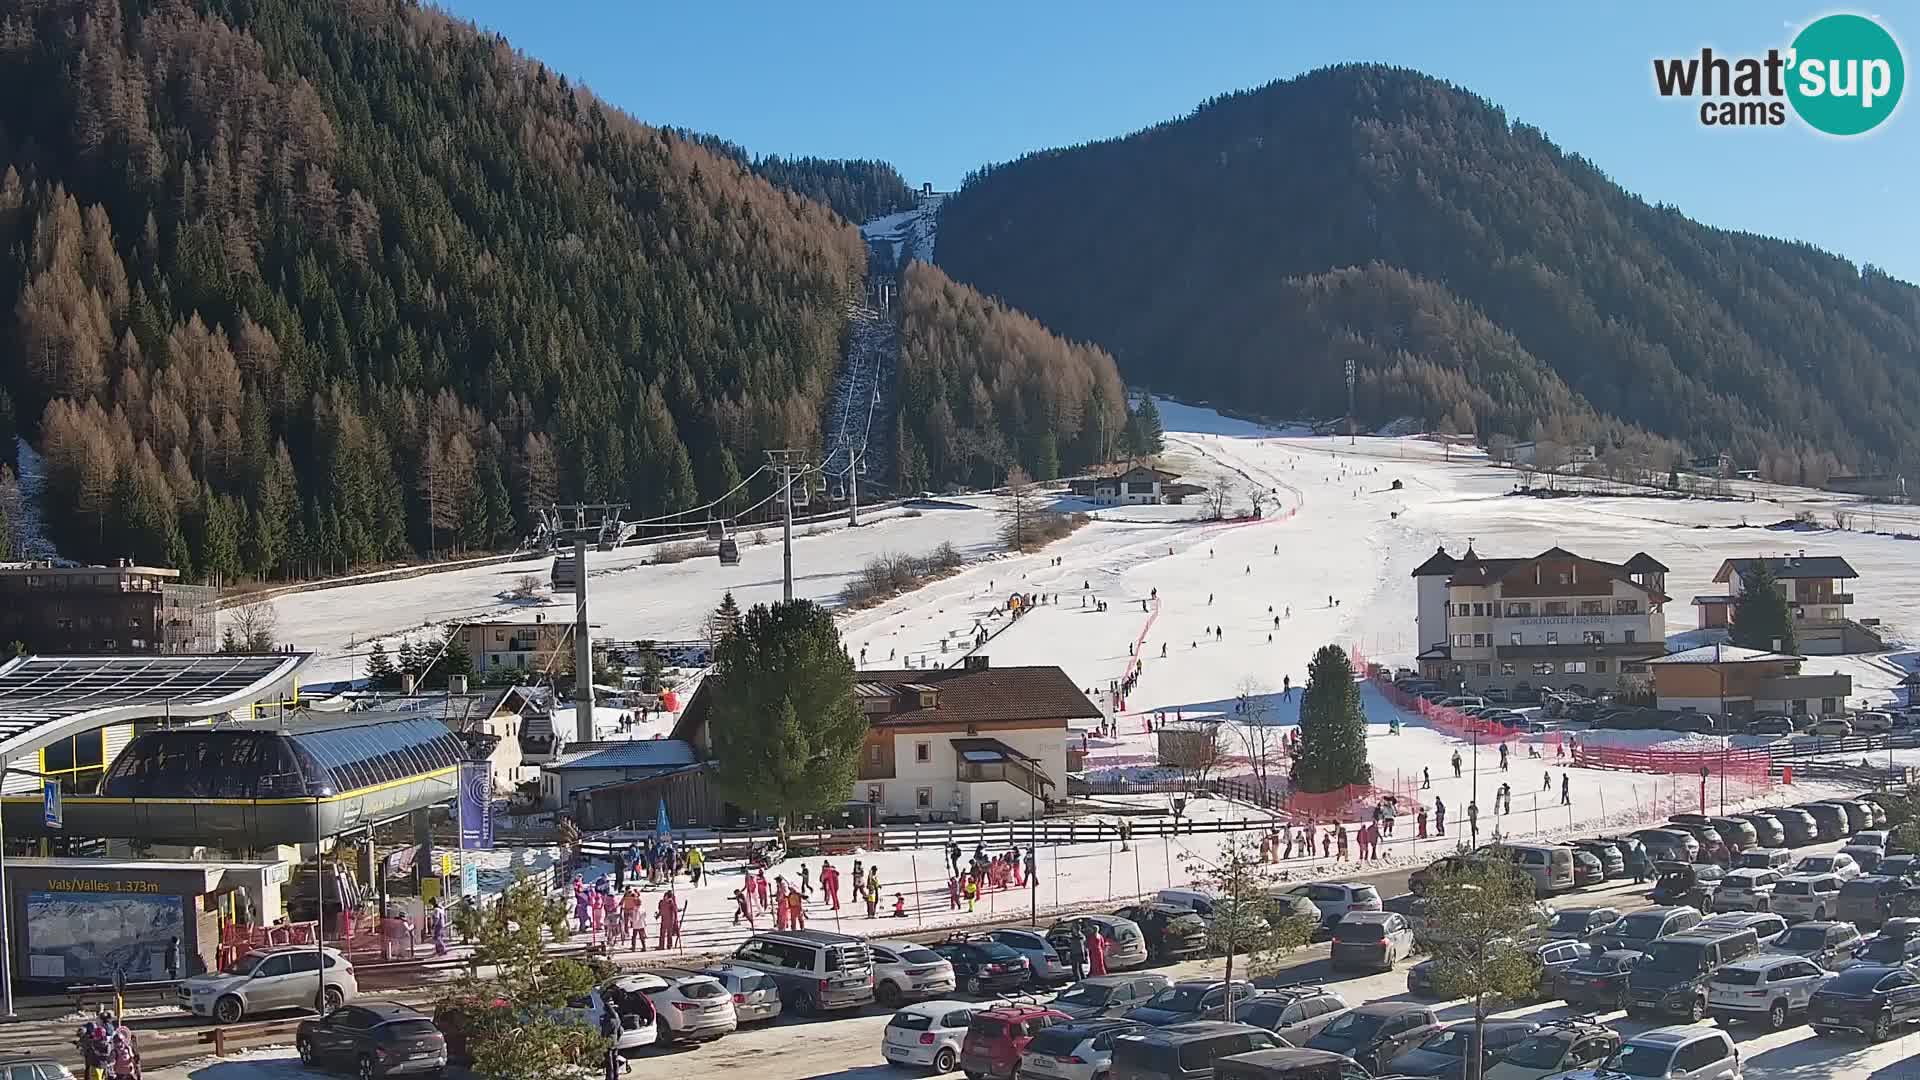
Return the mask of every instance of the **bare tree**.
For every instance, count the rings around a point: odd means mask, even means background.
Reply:
[[[1256,484],[1248,487],[1248,498],[1251,516],[1258,518],[1263,517],[1265,508],[1269,498],[1267,489]]]
[[[1223,478],[1219,483],[1207,490],[1205,504],[1210,520],[1220,520],[1225,518],[1234,495],[1234,485]]]
[[[1552,475],[1564,466],[1567,460],[1566,450],[1560,444],[1546,441],[1538,441],[1534,447],[1533,465],[1536,470],[1547,475],[1548,487],[1552,486]]]
[[[1001,538],[1008,548],[1018,551],[1025,551],[1033,541],[1032,526],[1037,508],[1032,478],[1024,469],[1016,465],[1008,471],[1006,483],[1011,515],[1001,530]]]
[[[228,609],[226,613],[226,627],[222,636],[222,652],[267,653],[276,649],[277,611],[272,601],[255,599],[242,602]]]
[[[1176,726],[1163,726],[1158,729],[1158,753],[1160,765],[1175,770],[1185,788],[1193,792],[1203,788],[1212,772],[1224,762],[1228,755],[1223,726],[1220,722],[1197,721],[1193,723]]]
[[[1512,438],[1504,433],[1494,433],[1487,438],[1487,455],[1490,460],[1497,463],[1506,463],[1510,460],[1512,451]]]
[[[1255,676],[1248,675],[1237,684],[1234,723],[1243,740],[1250,769],[1263,792],[1268,790],[1270,778],[1278,767],[1283,767],[1280,734],[1270,723],[1272,719],[1271,687]]]
[[[1837,508],[1831,512],[1834,526],[1837,530],[1846,531],[1852,529],[1853,515],[1851,511]]]

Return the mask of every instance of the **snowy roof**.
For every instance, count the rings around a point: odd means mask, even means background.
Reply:
[[[578,744],[565,756],[542,767],[549,771],[584,769],[614,769],[676,767],[693,764],[697,761],[693,747],[685,741],[669,739],[650,739],[600,743]]]
[[[1643,552],[1636,553],[1623,565],[1578,555],[1555,545],[1533,557],[1483,559],[1470,548],[1457,565],[1449,581],[1452,585],[1481,585],[1497,581],[1523,566],[1546,559],[1566,559],[1601,568],[1620,580],[1624,580],[1663,600],[1658,591],[1630,580],[1630,574],[1665,573],[1668,568]],[[1445,552],[1438,552],[1428,563],[1435,563]],[[1414,576],[1423,576],[1417,569]]]
[[[1785,556],[1730,559],[1725,561],[1715,576],[1715,582],[1729,582],[1734,574],[1745,576],[1764,564],[1777,579],[1852,579],[1860,576],[1842,556]]]
[[[1711,664],[1801,660],[1805,658],[1792,654],[1771,652],[1724,644],[1714,644],[1681,651],[1648,660],[1649,664]]]

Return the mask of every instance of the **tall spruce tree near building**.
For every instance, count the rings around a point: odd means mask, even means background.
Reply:
[[[365,674],[374,689],[389,689],[396,682],[397,672],[382,643],[376,640],[370,648],[365,670]]]
[[[1789,602],[1778,586],[1778,578],[1763,560],[1742,577],[1742,594],[1735,608],[1731,632],[1732,644],[1763,651],[1797,652],[1797,641]]]
[[[1139,403],[1131,413],[1128,422],[1128,435],[1132,450],[1137,456],[1150,457],[1160,454],[1164,448],[1164,428],[1156,404],[1150,393],[1142,397]]]
[[[722,601],[708,618],[706,628],[709,643],[716,647],[729,636],[738,630],[741,618],[741,612],[731,590],[724,593]]]
[[[1370,781],[1371,773],[1367,758],[1366,725],[1351,661],[1345,650],[1337,645],[1325,645],[1316,652],[1309,665],[1308,678],[1300,710],[1300,747],[1292,773],[1296,787],[1307,792],[1323,792]]]
[[[808,600],[752,607],[741,620],[739,629],[718,644],[709,684],[712,697],[708,723],[719,786],[731,802],[779,817],[783,831],[790,816],[844,804],[857,777],[859,756],[869,726],[853,696],[854,672],[831,615]]]

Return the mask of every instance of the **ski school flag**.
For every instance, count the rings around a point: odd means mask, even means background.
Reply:
[[[460,847],[464,850],[490,850],[494,847],[491,799],[491,762],[486,760],[461,762],[458,767],[458,820],[460,836]]]

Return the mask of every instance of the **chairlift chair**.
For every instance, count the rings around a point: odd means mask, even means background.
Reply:
[[[710,520],[707,527],[707,539],[710,541],[722,541],[725,537],[725,532],[723,523],[718,520]]]

